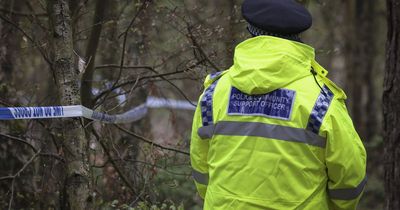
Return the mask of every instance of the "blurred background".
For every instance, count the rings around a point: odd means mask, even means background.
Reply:
[[[208,1],[202,0],[159,0],[155,1],[123,0],[69,0],[76,70],[83,81],[80,86],[83,105],[110,114],[122,113],[144,102],[148,96],[153,96],[192,101],[196,101],[201,93],[203,80],[207,74],[227,69],[232,65],[232,58],[235,46],[251,36],[246,31],[246,24],[241,15],[241,0]],[[131,124],[113,125],[96,122],[89,123],[99,135],[86,134],[89,144],[91,183],[94,189],[93,200],[97,209],[201,209],[203,201],[197,196],[192,179],[188,153],[193,112],[168,109],[152,109],[144,119]],[[347,104],[351,116],[368,152],[368,183],[359,209],[372,210],[383,209],[384,197],[383,178],[382,101],[386,32],[386,9],[384,0],[350,0],[344,1],[310,0],[301,2],[312,12],[314,22],[313,27],[303,35],[303,41],[315,48],[317,60],[330,71],[329,77],[346,91],[348,97]],[[63,209],[64,191],[64,167],[62,140],[58,137],[62,125],[61,120],[18,120],[14,121],[0,121],[0,209],[23,209]],[[50,47],[51,34],[45,0],[0,0],[0,103],[1,107],[59,105],[60,99],[51,69],[47,60],[53,56]],[[170,148],[174,148],[183,152],[174,152],[148,143],[149,141]],[[40,148],[40,157],[30,159]],[[8,177],[19,172],[17,177]]]

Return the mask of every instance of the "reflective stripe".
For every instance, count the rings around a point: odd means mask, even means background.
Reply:
[[[269,138],[286,141],[294,142],[303,143],[318,147],[325,148],[326,140],[322,137],[314,133],[304,129],[298,128],[289,127],[277,125],[267,124],[255,122],[240,122],[226,121],[222,121],[213,126],[203,127],[198,130],[200,137],[208,137],[214,135],[241,136],[251,136]],[[205,130],[199,130],[203,128]]]
[[[209,126],[204,126],[199,128],[198,130],[198,134],[201,139],[208,139],[212,137],[213,135],[213,134],[215,127],[214,125],[207,125]]]
[[[321,91],[320,95],[319,95],[312,111],[310,115],[307,127],[307,131],[308,130],[314,133],[318,134],[324,118],[327,112],[334,95],[330,89],[326,86],[324,86]]]
[[[349,200],[356,199],[362,192],[367,182],[367,178],[366,176],[356,188],[340,189],[329,189],[328,192],[331,199],[344,200]]]
[[[218,82],[218,80],[216,80],[206,89],[201,100],[201,106],[202,122],[203,126],[207,126],[213,124],[212,101],[214,91],[216,86]]]
[[[209,177],[208,173],[202,173],[193,169],[192,174],[193,178],[197,183],[205,185],[208,185],[208,181]]]

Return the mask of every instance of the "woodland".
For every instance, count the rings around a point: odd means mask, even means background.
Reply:
[[[149,96],[179,100],[193,104],[202,92],[204,79],[208,74],[228,69],[233,63],[232,57],[236,45],[251,37],[246,28],[246,23],[241,14],[241,0],[0,0],[0,107],[18,107],[80,105],[110,115],[123,113],[146,102]],[[122,124],[104,123],[81,118],[14,120],[0,121],[0,209],[126,209],[133,210],[202,209],[202,200],[197,194],[191,175],[189,149],[193,111],[168,108],[150,108],[143,118],[135,122]],[[400,83],[400,0],[341,0],[337,1],[319,0],[301,0],[313,16],[313,27],[302,35],[303,42],[315,48],[317,60],[329,71],[329,78],[345,90],[348,97],[347,107],[368,154],[368,182],[359,206],[363,210],[400,210]]]

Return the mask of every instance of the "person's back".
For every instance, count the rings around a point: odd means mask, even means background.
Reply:
[[[238,45],[235,51],[234,64],[228,71],[208,76],[205,83],[205,92],[201,97],[194,117],[191,146],[191,158],[195,182],[201,196],[205,198],[204,209],[220,210],[237,209],[244,210],[261,209],[277,209],[281,210],[300,209],[318,210],[331,209],[355,209],[365,184],[365,167],[366,155],[363,145],[354,129],[344,104],[346,97],[343,91],[326,78],[327,71],[315,62],[313,48],[299,42],[270,36],[257,36]]]

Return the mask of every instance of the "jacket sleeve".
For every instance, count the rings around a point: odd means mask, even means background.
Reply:
[[[197,190],[200,196],[204,199],[206,193],[208,181],[208,166],[207,162],[208,148],[209,147],[208,140],[204,140],[199,137],[198,133],[198,129],[202,126],[201,107],[199,102],[195,112],[192,129],[190,149],[190,155],[192,170],[192,175],[196,185]]]
[[[344,104],[343,100],[333,100],[326,120],[327,130],[326,162],[328,177],[328,184],[327,189],[330,201],[330,204],[334,210],[355,210],[361,197],[363,191],[367,180],[366,173],[366,152],[362,142],[355,129]]]

